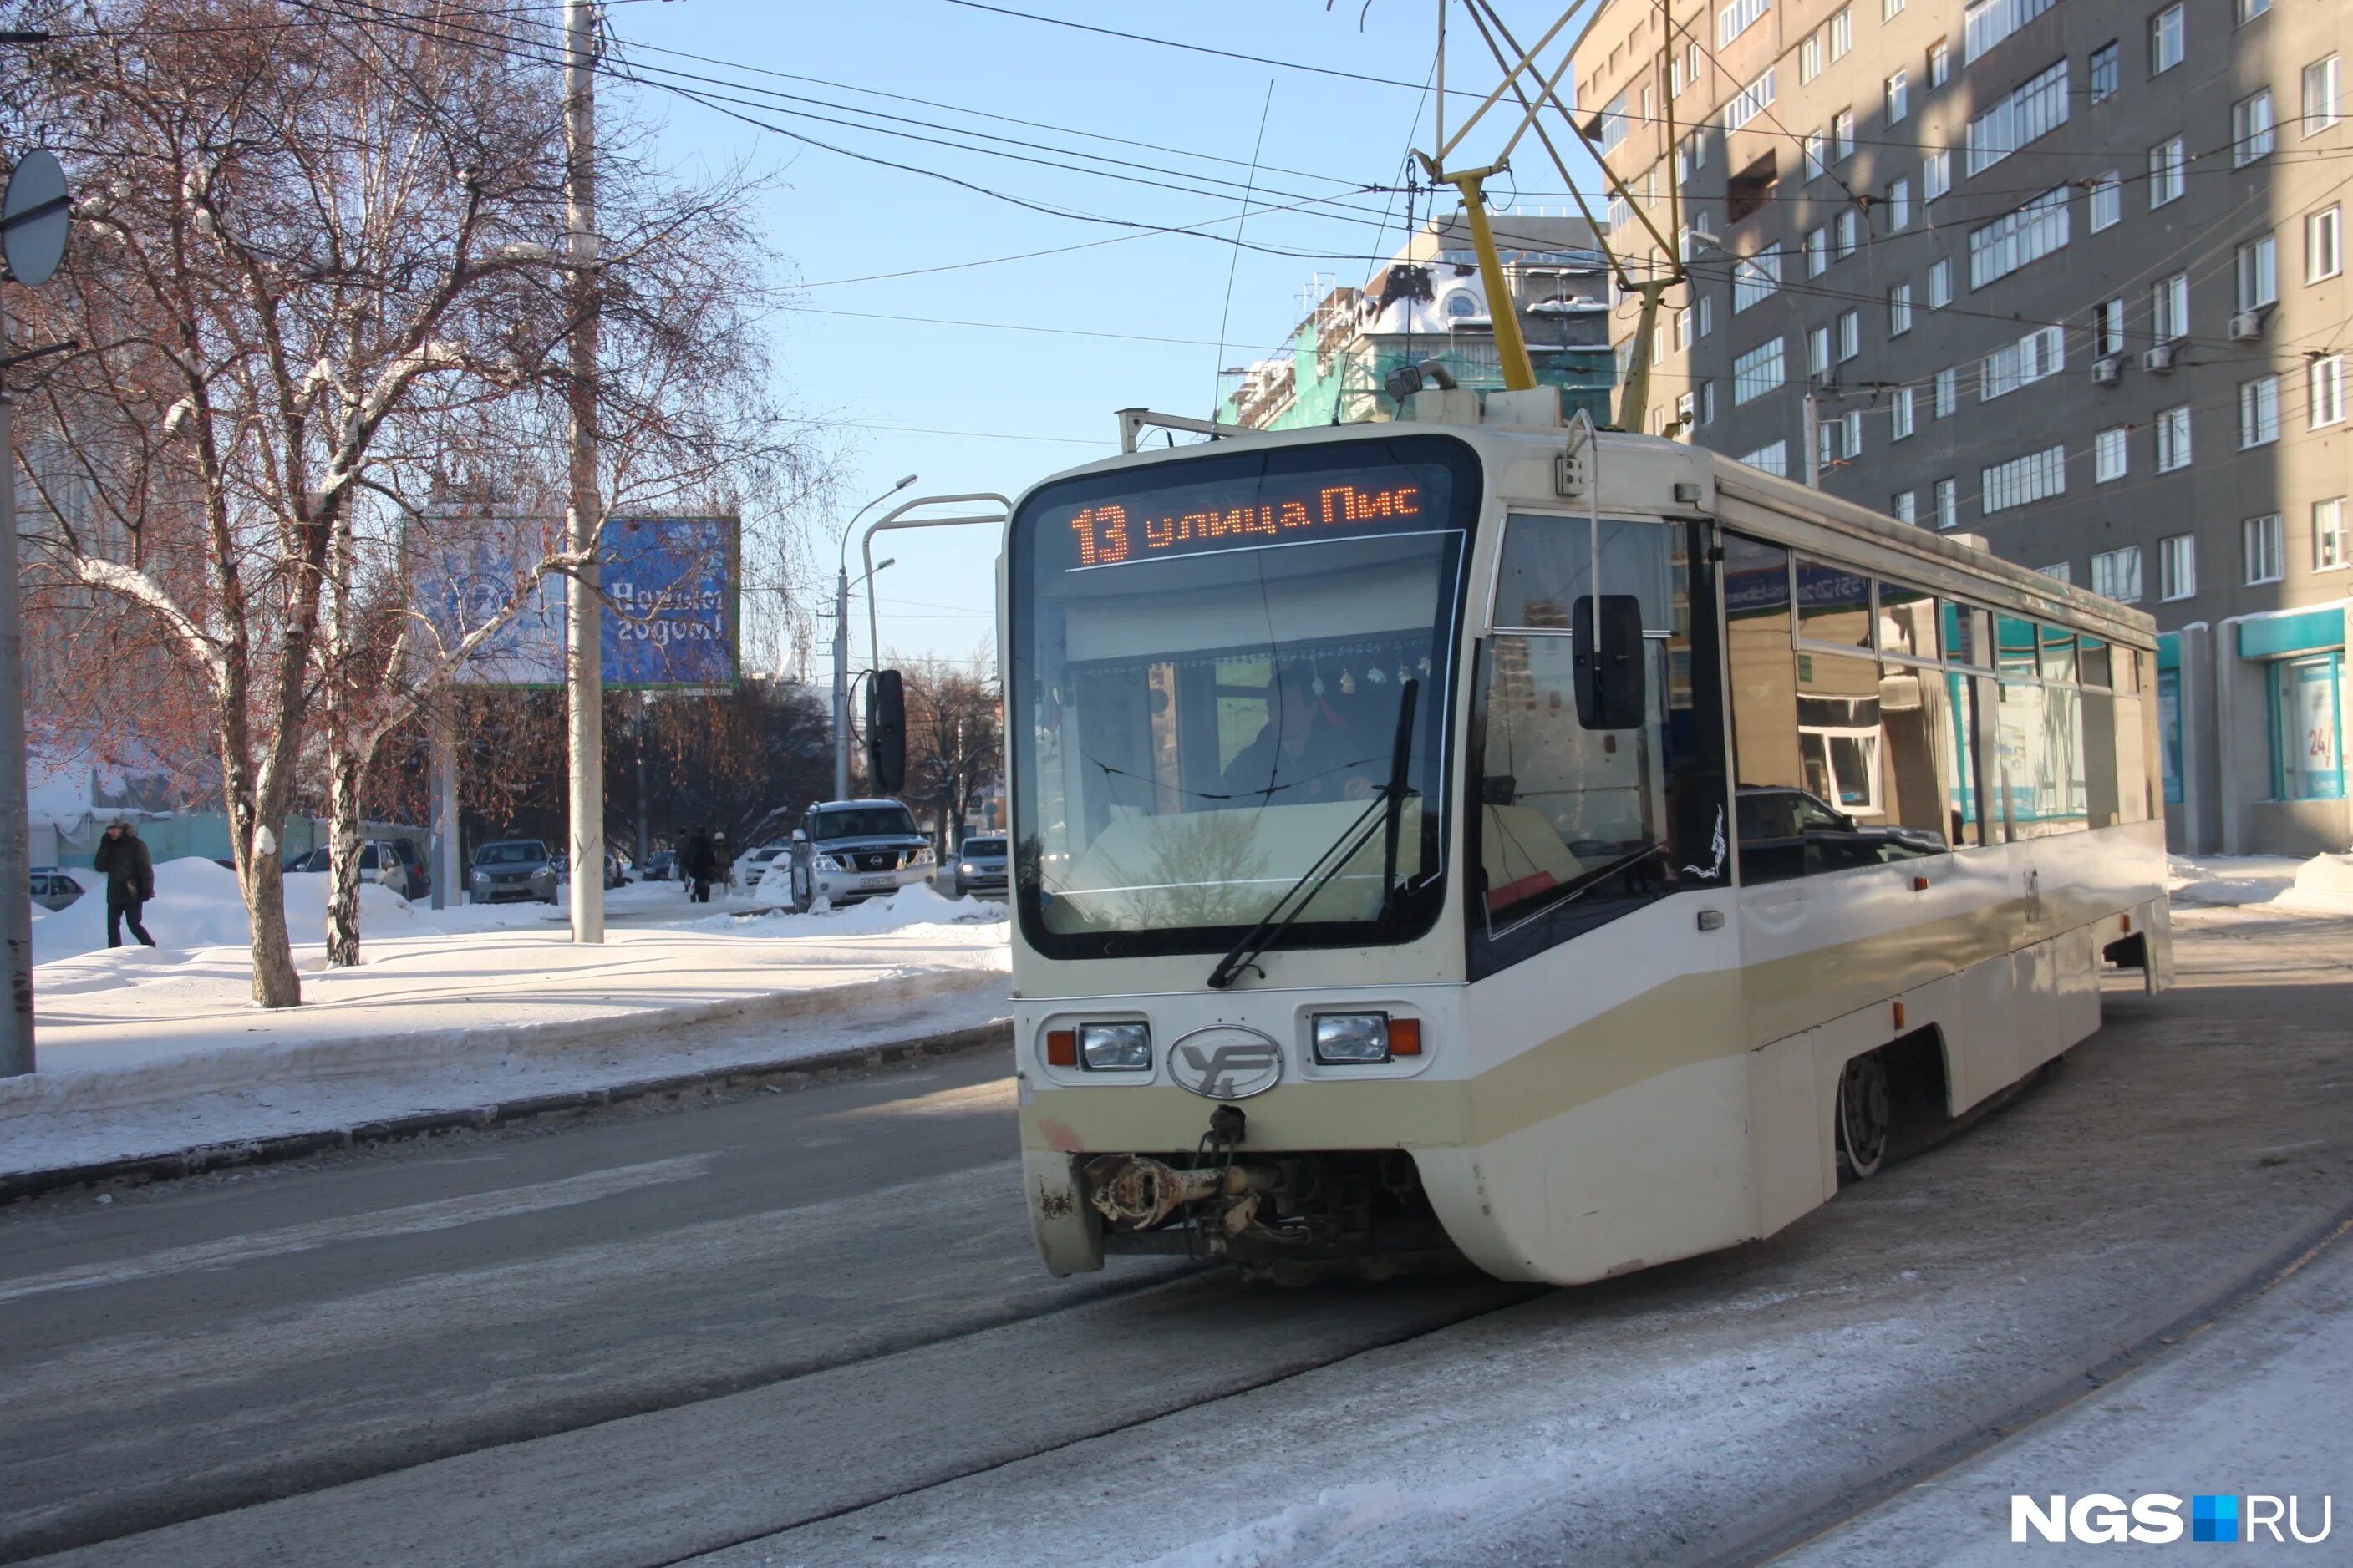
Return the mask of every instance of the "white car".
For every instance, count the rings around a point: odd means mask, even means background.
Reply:
[[[746,891],[755,890],[771,864],[780,857],[789,855],[790,844],[782,842],[766,844],[755,847],[733,863],[731,879],[733,885]]]

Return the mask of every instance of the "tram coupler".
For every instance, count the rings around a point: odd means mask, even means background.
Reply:
[[[1107,1156],[1091,1163],[1085,1173],[1089,1202],[1112,1225],[1135,1230],[1153,1229],[1187,1205],[1222,1198],[1238,1200],[1227,1208],[1224,1217],[1228,1230],[1237,1233],[1248,1226],[1258,1206],[1258,1196],[1279,1184],[1281,1173],[1276,1168],[1222,1164],[1183,1171],[1146,1155]]]

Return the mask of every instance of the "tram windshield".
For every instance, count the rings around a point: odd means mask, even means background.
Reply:
[[[1026,934],[1050,956],[1221,951],[1384,805],[1394,774],[1404,787],[1395,836],[1377,830],[1308,899],[1282,946],[1402,940],[1427,928],[1440,902],[1444,764],[1466,550],[1482,492],[1475,457],[1449,437],[1409,436],[1251,452],[1249,448],[1071,479],[1033,495],[1013,523],[1008,731],[1016,779],[1017,893]]]

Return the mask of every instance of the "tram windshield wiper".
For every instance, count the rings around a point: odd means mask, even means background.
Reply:
[[[1404,803],[1414,792],[1409,785],[1413,725],[1419,681],[1409,679],[1402,685],[1389,775],[1362,812],[1216,965],[1206,981],[1212,989],[1230,988],[1243,969],[1256,969],[1255,959],[1280,940],[1318,894],[1369,843],[1377,818],[1384,832],[1384,882],[1380,915],[1385,922],[1395,902],[1397,863]]]

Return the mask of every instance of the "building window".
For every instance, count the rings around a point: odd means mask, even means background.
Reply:
[[[1736,406],[1746,404],[1784,384],[1783,341],[1777,337],[1738,357],[1734,362],[1734,400]]]
[[[1635,221],[1633,205],[1630,200],[1621,195],[1613,195],[1609,204],[1606,216],[1607,224],[1612,232],[1621,232],[1631,228]]]
[[[2150,62],[2149,74],[2153,77],[2179,65],[2184,57],[2185,33],[2184,5],[2176,4],[2157,14],[2150,19]]]
[[[1895,391],[1891,397],[1891,440],[1901,440],[1910,437],[1915,432],[1915,388],[1904,387]]]
[[[1911,220],[1913,187],[1909,177],[1894,179],[1887,187],[1888,233],[1898,233],[1908,227]]]
[[[2068,63],[2063,58],[1996,101],[1968,122],[1967,132],[1967,172],[1973,177],[2067,121],[2069,108],[2067,83]]]
[[[1855,118],[1852,110],[1841,110],[1833,116],[1831,130],[1834,161],[1843,161],[1852,155],[1856,148]]]
[[[1606,154],[1614,151],[1626,141],[1629,132],[1626,95],[1621,91],[1605,106],[1598,119],[1596,129],[1596,140],[1601,153]]]
[[[2128,429],[2125,426],[2115,426],[2096,432],[2094,442],[2095,483],[2114,482],[2126,477],[2128,466]]]
[[[2153,211],[2182,196],[2185,187],[2186,154],[2182,137],[2176,136],[2151,148],[2148,154],[2149,183],[2148,187],[2148,205]]]
[[[1715,385],[1713,380],[1701,382],[1699,389],[1701,395],[1700,420],[1703,425],[1711,425],[1715,422],[1716,413]]]
[[[2159,412],[2155,418],[2156,442],[2156,471],[2162,473],[2185,468],[2191,463],[2191,430],[2189,407],[2185,405]]]
[[[1930,46],[1927,55],[1929,84],[1932,90],[1943,87],[1950,79],[1951,68],[1950,53],[1947,42],[1940,38]]]
[[[1736,460],[1744,464],[1778,476],[1787,478],[1788,470],[1787,447],[1788,444],[1785,438],[1744,455]]]
[[[1673,310],[1672,317],[1673,346],[1679,352],[1689,348],[1692,342],[1692,311],[1686,308]]]
[[[1727,46],[1764,16],[1768,8],[1767,0],[1735,0],[1732,4],[1718,13],[1718,47]]]
[[[1694,132],[1682,139],[1679,144],[1679,176],[1686,182],[1704,168],[1706,137],[1704,132]]]
[[[1905,8],[1905,0],[1883,0],[1883,21],[1891,21]]]
[[[2271,0],[2234,0],[2234,12],[2237,24],[2242,25],[2269,11],[2271,7]]]
[[[1829,375],[1831,364],[1831,329],[1826,326],[1812,328],[1808,334],[1810,374],[1818,381],[1825,380]]]
[[[2038,328],[2013,343],[2005,344],[1982,358],[1980,369],[1981,401],[1994,400],[2023,386],[2059,374],[2064,367],[2064,330],[2055,327]]]
[[[1860,244],[1860,216],[1852,208],[1840,212],[1835,222],[1835,259],[1843,260],[1854,254]]]
[[[2072,563],[2066,561],[2034,568],[2038,574],[2063,584],[2072,584]]]
[[[1675,405],[1675,425],[1679,430],[1688,430],[1697,424],[1697,400],[1695,393],[1687,392],[1678,395]]]
[[[2337,275],[2342,268],[2341,239],[2341,207],[2332,206],[2306,217],[2306,283],[2315,283]]]
[[[2141,596],[2141,553],[2138,546],[2126,546],[2108,552],[2094,553],[2091,559],[2091,584],[2093,592],[2120,603],[2137,603]]]
[[[2069,213],[2066,186],[2046,192],[1969,235],[1971,289],[1980,289],[2067,245],[2069,237]]]
[[[1981,470],[1981,510],[1989,515],[2065,493],[2065,448],[2063,444]]]
[[[1860,353],[1860,310],[1848,310],[1838,317],[1838,359],[1842,363],[1858,357]]]
[[[2020,28],[2049,9],[2054,0],[1972,0],[1964,12],[1964,63],[1973,63]]]
[[[1800,85],[1810,83],[1820,74],[1822,68],[1822,34],[1819,31],[1804,38],[1800,47]]]
[[[1936,528],[1941,531],[1954,529],[1957,524],[1957,482],[1952,477],[1936,479],[1933,489]]]
[[[1939,419],[1952,417],[1957,408],[1957,370],[1954,367],[1947,367],[1936,372],[1933,385],[1933,417]]]
[[[2315,502],[2312,509],[2313,531],[2313,570],[2319,572],[2344,568],[2348,562],[2346,500],[2340,497]]]
[[[2124,344],[2124,301],[2120,299],[2114,299],[2103,302],[2094,308],[2092,325],[2093,353],[2095,357],[2104,357],[2122,353]]]
[[[2162,344],[2189,335],[2189,280],[2186,274],[2177,274],[2151,285],[2152,312],[2151,329],[2153,341]]]
[[[2097,233],[2114,226],[2121,219],[2121,181],[2117,171],[2110,170],[2094,176],[2089,192],[2089,220],[2091,231]]]
[[[1804,245],[1809,278],[1819,278],[1827,272],[1830,263],[1829,234],[1826,228],[1818,227],[1806,234]]]
[[[1712,295],[1701,292],[1696,299],[1694,308],[1696,314],[1695,336],[1703,340],[1712,334],[1713,328]]]
[[[1891,515],[1903,523],[1916,525],[1916,491],[1908,489],[1894,494],[1891,502]]]
[[[2161,539],[2158,542],[2160,563],[2160,601],[2170,602],[2189,598],[2196,594],[2195,539],[2193,535],[2182,534]]]
[[[2233,105],[2233,166],[2241,166],[2269,154],[2274,147],[2274,100],[2270,89],[2266,89]]]
[[[1778,251],[1767,251],[1735,262],[1733,271],[1733,309],[1736,315],[1774,295],[1780,286],[1780,259]]]
[[[2284,574],[2282,561],[2282,521],[2279,514],[2274,513],[2242,521],[2242,554],[2245,584],[2255,585],[2280,581]]]
[[[1863,416],[1862,411],[1854,410],[1847,413],[1840,422],[1844,431],[1844,457],[1850,460],[1859,458],[1862,450]]]
[[[1829,26],[1831,60],[1834,62],[1845,57],[1852,48],[1852,32],[1851,8],[1843,8],[1831,18]]]
[[[1909,100],[1908,71],[1898,70],[1885,79],[1884,87],[1887,120],[1889,126],[1899,123],[1908,117]]]
[[[2344,376],[2345,360],[2341,353],[2314,361],[2309,369],[2309,423],[2313,429],[2342,423],[2346,417]]]
[[[1913,287],[1909,281],[1894,286],[1888,291],[1888,335],[1892,338],[1904,335],[1911,331],[1913,323]]]
[[[1774,70],[1768,68],[1758,78],[1743,87],[1725,108],[1724,123],[1727,131],[1740,129],[1770,108],[1776,100]]]
[[[1928,305],[1931,310],[1941,310],[1949,305],[1952,298],[1952,266],[1949,257],[1936,260],[1931,264],[1928,275]]]
[[[2237,310],[2248,312],[2274,303],[2277,298],[2275,239],[2267,234],[2236,247]]]
[[[2277,716],[2274,730],[2277,738],[2274,790],[2280,799],[2343,799],[2347,791],[2343,753],[2343,653],[2334,652],[2281,661],[2276,668]]]
[[[2308,137],[2335,125],[2339,118],[2339,58],[2333,55],[2305,67],[2302,73],[2302,135]]]
[[[2089,60],[2089,90],[2090,101],[2096,104],[2115,95],[2118,89],[2119,47],[2117,42],[2112,41],[2093,51]]]
[[[1951,153],[1948,147],[1930,153],[1923,163],[1924,201],[1931,202],[1949,193],[1951,186]]]
[[[2242,449],[2275,443],[2279,434],[2279,377],[2274,374],[2242,383],[2239,391],[2240,424],[2240,445]]]
[[[1822,132],[1808,132],[1802,141],[1803,161],[1803,182],[1810,182],[1821,176],[1826,169],[1825,160],[1826,142]]]

